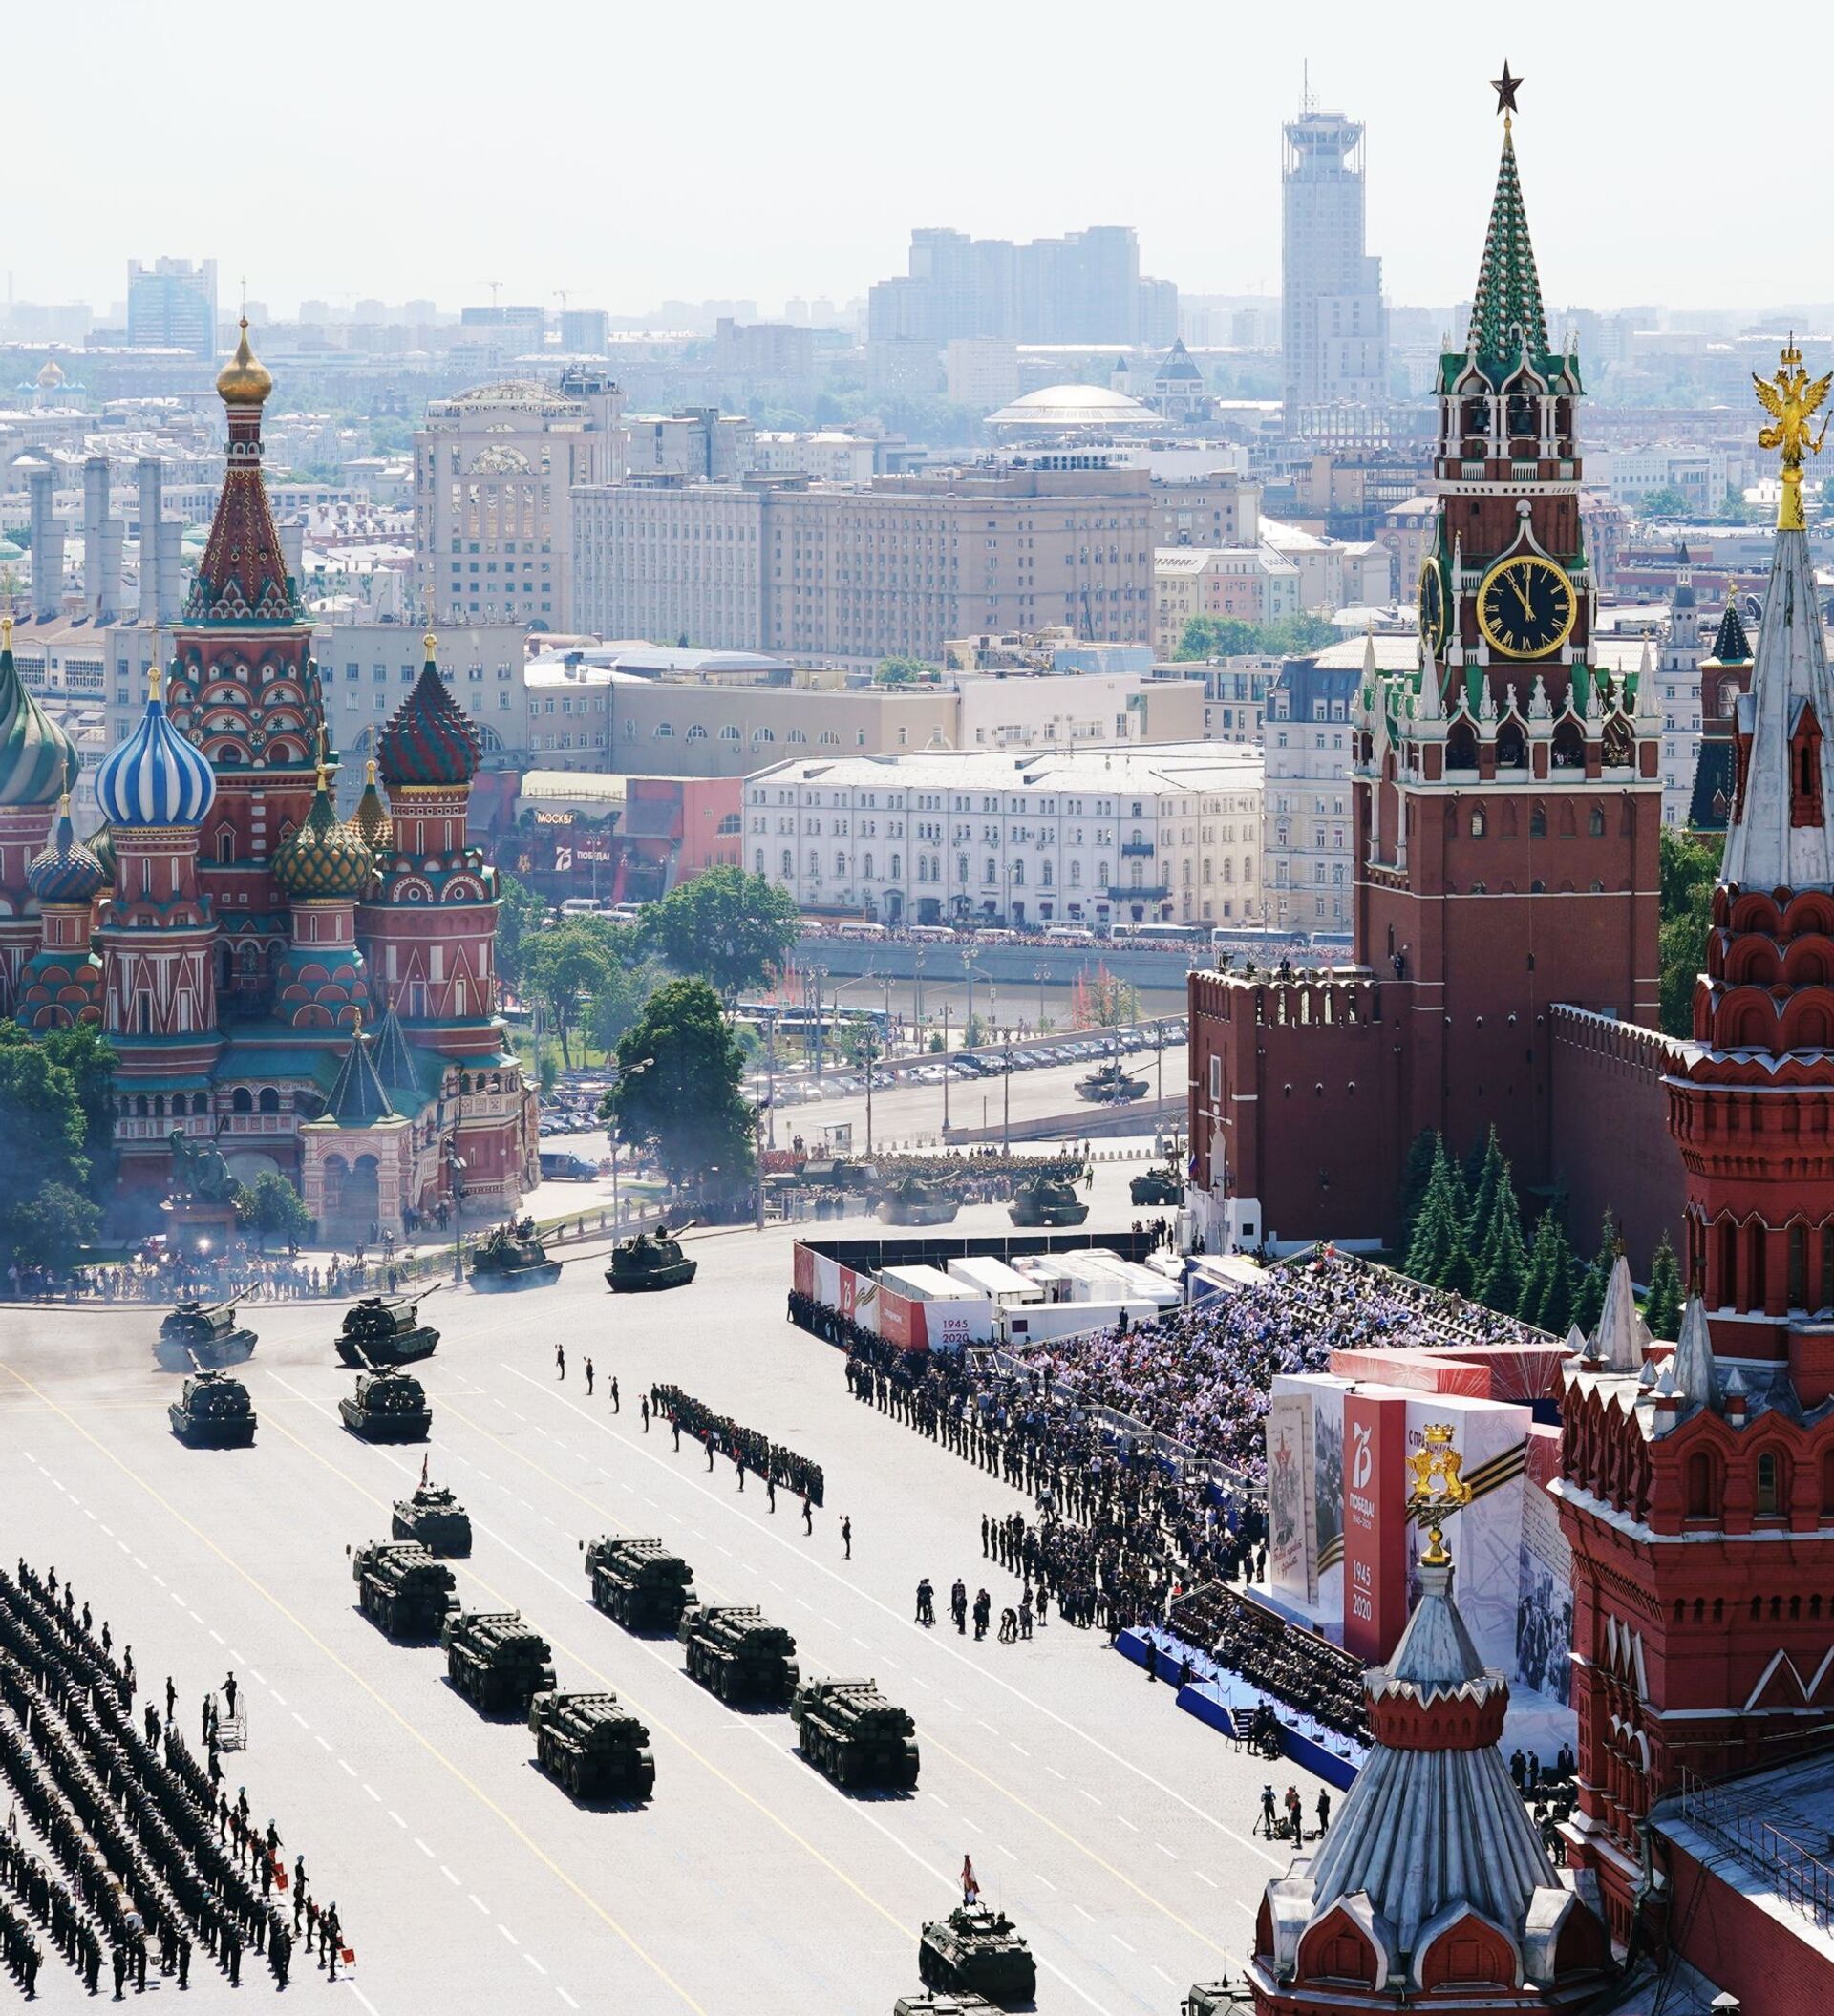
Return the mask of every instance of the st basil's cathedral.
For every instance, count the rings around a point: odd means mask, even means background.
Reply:
[[[96,785],[106,824],[84,840],[74,834],[66,796],[79,757],[24,687],[0,625],[0,1009],[33,1030],[97,1022],[115,1053],[120,1224],[148,1220],[171,1185],[175,1145],[220,1152],[239,1181],[274,1170],[294,1180],[327,1241],[395,1232],[458,1196],[469,1212],[506,1212],[534,1182],[538,1166],[535,1100],[495,1009],[496,873],[466,840],[467,805],[481,749],[476,730],[440,675],[430,635],[421,677],[385,730],[354,817],[340,820],[311,626],[286,569],[262,472],[261,417],[273,379],[252,353],[245,321],[240,348],[216,381],[229,430],[225,480],[163,679],[156,671],[139,730],[102,760]]]

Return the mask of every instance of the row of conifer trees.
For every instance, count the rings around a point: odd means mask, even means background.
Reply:
[[[1577,1257],[1566,1228],[1564,1196],[1555,1195],[1525,1233],[1524,1214],[1494,1125],[1462,1161],[1450,1154],[1440,1134],[1425,1130],[1412,1143],[1403,1178],[1401,1252],[1403,1272],[1422,1282],[1475,1300],[1493,1309],[1563,1338],[1573,1324],[1589,1336],[1598,1321],[1619,1241],[1612,1216],[1607,1212],[1597,1251],[1589,1263]],[[1653,1336],[1674,1340],[1679,1333],[1683,1290],[1676,1258],[1665,1233],[1652,1263],[1645,1319]]]

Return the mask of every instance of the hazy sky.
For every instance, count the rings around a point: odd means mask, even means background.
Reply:
[[[1786,234],[1765,221],[1786,118],[1769,45],[1691,0],[1658,10],[1609,0],[1570,12],[1528,11],[1551,32],[1539,49],[1493,10],[1359,4],[961,0],[607,5],[327,0],[177,7],[143,0],[93,0],[81,9],[22,8],[8,25],[6,266],[19,298],[120,300],[128,256],[217,257],[228,306],[237,283],[288,314],[301,297],[488,300],[490,279],[511,299],[640,310],[667,298],[849,296],[903,267],[910,226],[946,223],[983,236],[1048,236],[1093,222],[1136,224],[1146,268],[1192,293],[1275,290],[1279,272],[1278,122],[1297,107],[1304,60],[1321,103],[1365,118],[1370,129],[1370,239],[1397,303],[1447,304],[1471,289],[1501,136],[1486,82],[1507,58],[1525,81],[1516,134],[1525,192],[1550,304],[1705,306],[1834,295],[1818,223],[1802,239],[1813,269],[1780,270]],[[1806,170],[1820,152],[1806,128],[1795,139]]]

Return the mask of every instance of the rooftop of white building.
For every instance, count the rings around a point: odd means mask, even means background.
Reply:
[[[791,759],[757,773],[748,780],[753,786],[812,784],[840,787],[993,790],[1017,786],[1096,791],[1164,789],[1179,792],[1233,790],[1258,784],[1264,768],[1260,751],[1246,746],[1205,742],[1139,744],[1090,744],[1019,752],[923,750],[877,755],[853,754],[826,759],[817,756]]]

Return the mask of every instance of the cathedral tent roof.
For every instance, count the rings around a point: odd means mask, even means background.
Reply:
[[[1749,663],[1751,652],[1748,637],[1738,606],[1738,594],[1736,589],[1729,593],[1726,606],[1721,616],[1710,656],[1713,661],[1722,665]]]
[[[378,1075],[359,1025],[353,1034],[328,1099],[325,1117],[348,1127],[360,1127],[395,1117],[395,1109]]]
[[[1517,365],[1525,350],[1539,368],[1546,367],[1549,346],[1544,303],[1519,180],[1511,128],[1505,124],[1501,160],[1477,286],[1473,300],[1466,348],[1494,384],[1500,384]]]
[[[382,1084],[392,1093],[398,1091],[412,1093],[417,1096],[421,1092],[420,1072],[412,1047],[408,1042],[392,1000],[373,1032],[372,1060]]]
[[[431,634],[426,639],[427,656],[417,682],[381,735],[378,745],[379,770],[389,785],[430,786],[465,784],[475,775],[482,753],[478,729],[453,696],[440,674],[434,655],[435,640]]]

